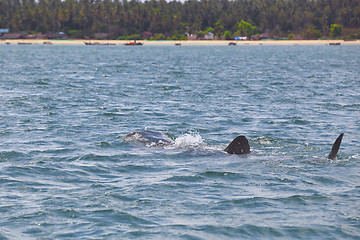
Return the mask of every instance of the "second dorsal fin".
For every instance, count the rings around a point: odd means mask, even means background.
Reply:
[[[341,143],[344,133],[341,133],[338,137],[334,143],[332,147],[332,149],[328,157],[330,159],[335,159],[340,147]]]

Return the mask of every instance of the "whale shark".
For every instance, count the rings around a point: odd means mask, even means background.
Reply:
[[[175,144],[175,141],[168,135],[166,133],[147,130],[138,131],[127,134],[122,138],[126,141],[130,141],[135,143],[144,144],[151,147],[161,147]],[[248,140],[244,135],[240,135],[230,142],[224,150],[225,153],[239,155],[251,153],[250,146]],[[329,159],[335,159],[339,151],[342,140],[344,133],[341,133],[335,141],[333,145],[330,153],[328,156]]]

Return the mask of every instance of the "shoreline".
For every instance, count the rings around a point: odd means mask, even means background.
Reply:
[[[240,46],[243,45],[328,45],[336,43],[342,45],[360,45],[360,40],[347,41],[341,40],[270,40],[248,41],[217,40],[159,40],[161,41],[153,40],[137,40],[137,42],[141,42],[145,46],[175,46],[176,43],[182,46],[227,46],[230,42],[235,43]],[[49,45],[84,45],[90,42],[93,44],[98,42],[98,45],[124,45],[130,42],[129,40],[84,40],[80,39],[74,40],[60,40],[38,39],[0,39],[0,44],[10,44]]]

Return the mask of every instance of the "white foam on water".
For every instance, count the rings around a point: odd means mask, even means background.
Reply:
[[[182,149],[190,149],[197,148],[205,143],[204,142],[204,141],[200,134],[196,132],[189,132],[191,133],[186,133],[176,138],[173,145],[172,146],[173,148]]]

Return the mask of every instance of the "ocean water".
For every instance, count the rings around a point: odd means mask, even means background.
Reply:
[[[135,46],[39,46],[0,45],[0,215],[0,239],[360,239],[360,234],[360,46]],[[122,139],[127,133],[146,129],[166,133],[176,142],[170,147],[152,147],[139,145]],[[245,135],[249,139],[252,153],[240,156],[227,154],[222,151],[237,135]],[[330,161],[327,157],[336,138],[343,131],[345,135],[337,159]]]

